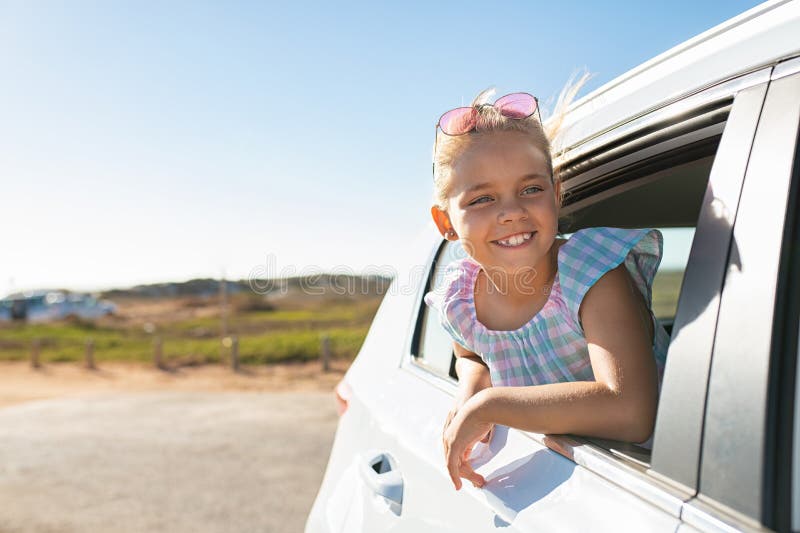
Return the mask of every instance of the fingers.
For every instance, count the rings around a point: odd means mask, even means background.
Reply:
[[[447,447],[445,452],[448,472],[456,490],[460,490],[462,485],[461,478],[469,480],[476,487],[483,487],[485,484],[485,478],[476,472],[471,466],[468,459],[471,448],[470,447],[460,454],[454,453],[453,449]]]
[[[468,461],[472,453],[474,446],[469,446],[462,452],[461,457],[462,462]]]
[[[458,457],[459,453],[453,453],[454,451],[451,447],[451,443],[447,437],[447,430],[458,409],[452,408],[448,414],[443,428],[442,437],[442,441],[447,469],[452,481],[457,491],[462,487],[458,473],[459,462]]]
[[[442,441],[446,450],[448,446],[447,441],[445,436],[448,428],[457,411],[454,407],[448,414],[442,431]]]
[[[472,482],[474,486],[479,487],[483,487],[485,484],[485,480],[483,476],[474,471],[469,462],[463,461],[460,466],[460,471],[459,473],[460,477],[464,478]]]
[[[456,490],[460,490],[462,485],[462,478],[469,480],[476,487],[483,487],[486,483],[484,477],[474,471],[470,464],[469,459],[472,453],[474,445],[478,442],[478,436],[472,437],[471,442],[464,442],[460,439],[456,439],[456,434],[465,429],[459,424],[458,428],[453,428],[454,421],[459,413],[458,407],[454,407],[447,415],[442,432],[442,441],[448,473]],[[488,440],[491,435],[491,428],[484,438]]]
[[[443,435],[452,421],[455,416],[457,412],[457,408],[453,408],[447,414],[443,429]]]
[[[459,466],[460,461],[457,453],[450,453],[453,451],[447,447],[445,451],[446,456],[447,466],[448,472],[456,490],[460,490],[461,486],[461,481],[459,473]]]

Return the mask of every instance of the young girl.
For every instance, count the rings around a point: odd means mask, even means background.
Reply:
[[[647,441],[652,433],[669,336],[651,312],[651,285],[661,259],[663,241],[660,231],[601,227],[580,229],[568,240],[559,237],[558,225],[562,191],[552,163],[550,142],[538,117],[536,98],[523,92],[505,96],[492,105],[483,103],[484,91],[471,106],[444,113],[437,127],[434,161],[435,204],[430,211],[439,230],[448,241],[459,240],[468,256],[447,266],[443,283],[424,296],[427,304],[438,311],[439,320],[453,339],[460,392],[444,426],[443,439],[447,468],[457,491],[464,477],[480,488],[486,482],[469,464],[470,451],[478,441],[488,442],[494,423],[540,433],[573,434],[636,442]]]

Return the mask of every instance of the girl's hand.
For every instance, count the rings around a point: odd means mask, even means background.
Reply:
[[[477,421],[475,403],[469,400],[461,409],[454,407],[448,415],[443,432],[443,444],[447,469],[457,491],[461,488],[461,478],[469,479],[476,487],[482,487],[485,483],[484,477],[474,471],[469,463],[469,457],[474,446],[478,441],[486,442],[490,439],[494,425],[488,422]]]
[[[463,402],[457,402],[451,409],[448,413],[446,419],[443,429],[443,436],[451,422],[453,418],[456,414],[463,404]],[[490,442],[493,435],[495,426],[494,424],[490,424],[490,429],[480,440],[481,443],[487,444]],[[467,455],[468,457],[471,452],[471,449],[469,449]]]

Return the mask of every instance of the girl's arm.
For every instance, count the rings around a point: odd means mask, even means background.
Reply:
[[[454,405],[447,415],[443,429],[443,441],[444,449],[448,448],[446,437],[451,423],[465,404],[478,393],[492,387],[488,368],[478,355],[468,350],[454,341],[453,349],[456,356],[455,367],[459,382]],[[463,465],[461,477],[469,478],[476,486],[482,486],[485,482],[484,478],[472,470],[468,460],[473,447],[478,441],[489,442],[494,424],[487,424],[484,431],[475,438],[463,444],[460,449],[460,461]]]
[[[600,278],[585,295],[579,312],[596,382],[568,382],[526,387],[493,387],[480,391],[467,401],[454,418],[445,435],[445,454],[450,474],[457,489],[461,486],[460,478],[477,479],[468,464],[460,459],[463,447],[493,423],[541,433],[568,433],[636,442],[646,440],[652,432],[657,406],[657,373],[653,353],[649,311],[624,266],[620,265]]]
[[[455,368],[459,381],[458,392],[456,398],[456,404],[460,406],[476,393],[491,386],[488,367],[483,362],[478,355],[473,352],[467,350],[454,341],[453,347],[456,357]]]
[[[478,355],[466,349],[454,342],[454,352],[456,356],[455,368],[459,381],[454,405],[447,415],[443,430],[443,437],[452,420],[464,404],[477,393],[492,386],[488,368]],[[491,437],[491,429],[481,438],[481,442],[488,442]],[[471,445],[464,450],[467,457],[471,451]]]

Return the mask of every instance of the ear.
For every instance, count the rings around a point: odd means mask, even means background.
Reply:
[[[431,206],[431,214],[436,225],[441,235],[448,240],[457,240],[458,237],[451,223],[448,213],[437,206]]]

